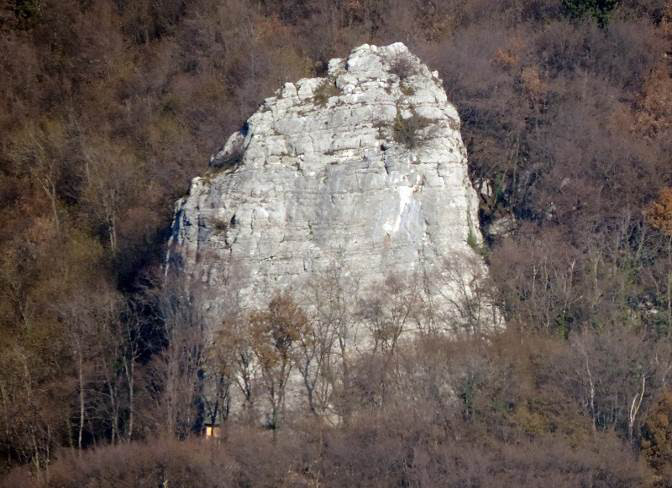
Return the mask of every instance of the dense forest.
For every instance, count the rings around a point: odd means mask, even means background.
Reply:
[[[499,486],[672,487],[672,30],[672,2],[658,0],[4,0],[0,10],[0,481],[7,487],[230,486]],[[338,426],[313,410],[262,426],[242,420],[224,422],[218,441],[201,439],[198,371],[205,366],[230,379],[258,349],[229,336],[218,337],[215,346],[200,344],[198,319],[161,275],[174,201],[186,192],[190,178],[206,171],[208,156],[285,81],[324,74],[327,61],[363,43],[384,44],[401,41],[442,76],[447,94],[461,115],[472,181],[481,194],[480,216],[487,243],[481,250],[491,272],[484,298],[498,305],[508,325],[492,334],[473,327],[448,337],[429,332],[403,344],[392,341],[334,372],[330,402],[340,406]],[[319,336],[319,323],[350,318],[347,305],[336,316],[310,317],[284,295],[249,317],[221,317],[232,331],[239,322],[300,324],[302,337]],[[381,298],[403,308],[411,305],[402,283],[389,283]],[[301,368],[292,350],[308,343],[297,338],[275,353],[289,367]],[[394,330],[394,320],[382,315],[375,320]]]

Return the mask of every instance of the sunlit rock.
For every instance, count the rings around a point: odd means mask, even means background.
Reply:
[[[391,274],[433,277],[441,274],[449,262],[462,264],[451,268],[452,280],[457,270],[459,285],[452,285],[445,279],[430,278],[423,289],[446,304],[470,286],[476,268],[484,266],[475,250],[482,244],[477,215],[478,199],[468,177],[466,152],[459,132],[460,122],[456,108],[448,102],[441,79],[399,42],[382,48],[365,44],[353,50],[347,59],[332,59],[326,77],[287,83],[262,105],[240,131],[231,135],[223,148],[211,158],[208,174],[193,179],[189,194],[177,203],[168,265],[183,272],[190,284],[206,291],[205,313],[217,318],[232,300],[243,309],[264,305],[277,291],[297,292],[307,280],[336,265],[343,275],[357,277],[360,291],[375,287]]]

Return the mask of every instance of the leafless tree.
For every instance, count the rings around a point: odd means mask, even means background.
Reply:
[[[198,430],[201,421],[199,407],[202,386],[200,380],[205,359],[205,340],[204,325],[197,297],[187,291],[178,283],[168,281],[156,296],[160,323],[165,346],[153,361],[152,374],[155,387],[153,394],[162,417],[159,422],[164,433],[184,437],[190,434],[194,429]]]

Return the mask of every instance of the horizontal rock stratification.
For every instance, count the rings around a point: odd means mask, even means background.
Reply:
[[[360,292],[377,286],[391,274],[425,277],[423,288],[439,302],[455,302],[455,294],[465,290],[484,265],[475,251],[482,242],[477,217],[478,199],[468,177],[466,152],[459,133],[460,121],[456,109],[448,102],[441,79],[399,42],[382,48],[365,44],[353,50],[347,59],[334,59],[329,62],[328,76],[288,83],[260,107],[239,132],[232,134],[221,151],[211,157],[208,174],[193,179],[189,195],[177,202],[168,266],[182,270],[191,285],[199,285],[208,297],[205,308],[215,314],[222,311],[224,294],[244,308],[263,306],[279,291],[298,292],[306,280],[332,269],[356,279]]]

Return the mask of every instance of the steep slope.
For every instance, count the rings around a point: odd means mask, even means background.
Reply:
[[[280,290],[296,291],[305,280],[335,266],[344,275],[356,276],[363,290],[380,283],[392,273],[427,275],[444,270],[446,257],[475,262],[478,269],[482,266],[472,247],[481,241],[477,215],[478,201],[468,177],[466,152],[459,133],[460,120],[457,111],[448,101],[440,79],[400,42],[382,48],[365,44],[353,50],[347,59],[331,59],[327,78],[303,79],[286,85],[273,97],[267,99],[240,131],[231,135],[223,149],[211,158],[208,174],[193,179],[189,195],[177,203],[168,266],[176,266],[188,276],[191,283],[209,291],[208,310],[221,311],[223,296],[235,292],[235,302],[244,307],[259,306]],[[460,267],[461,281],[466,283],[473,277],[474,267]],[[455,293],[444,282],[435,292],[443,295]]]

